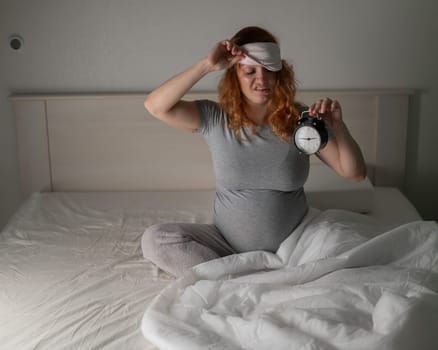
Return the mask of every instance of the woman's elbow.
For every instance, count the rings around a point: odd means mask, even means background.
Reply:
[[[152,116],[160,120],[165,121],[169,118],[170,112],[172,111],[173,107],[168,105],[163,99],[156,95],[152,93],[152,94],[146,96],[145,100],[144,101],[144,106],[148,113]]]
[[[162,120],[164,114],[152,99],[148,97],[146,97],[144,101],[144,106],[148,113],[152,116],[158,119]]]
[[[147,97],[149,96],[147,96],[144,101],[144,107],[149,113],[153,115],[154,114],[153,112],[153,108],[152,103],[151,103],[149,98]]]
[[[367,170],[365,166],[358,169],[353,173],[346,176],[348,179],[356,182],[360,182],[366,179],[367,174]]]

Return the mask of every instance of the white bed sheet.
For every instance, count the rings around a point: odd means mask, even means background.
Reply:
[[[372,198],[373,200],[372,209],[369,215],[378,221],[391,227],[422,219],[418,211],[408,199],[403,195],[399,189],[392,187],[374,187]]]
[[[140,331],[141,319],[145,309],[156,295],[174,279],[141,257],[140,239],[145,227],[158,222],[191,222],[206,223],[211,221],[211,207],[214,194],[210,191],[191,191],[189,192],[51,193],[33,194],[23,205],[0,235],[0,349],[48,349],[154,349],[153,345],[144,338]],[[376,195],[378,205],[372,214],[390,224],[419,218],[418,213],[396,190],[384,189]],[[382,197],[399,207],[386,206],[382,203]],[[390,207],[394,209],[389,217],[383,214]]]
[[[140,206],[136,194],[102,195],[48,193],[33,195],[17,213],[0,237],[0,348],[5,350],[56,349],[96,349],[153,349],[154,347],[142,337],[139,331],[141,316],[146,306],[159,291],[169,283],[170,277],[142,258],[140,247],[140,239],[145,227],[156,222],[179,221],[204,221],[201,211],[193,210],[170,210],[161,210],[154,200],[146,201],[152,205]]]

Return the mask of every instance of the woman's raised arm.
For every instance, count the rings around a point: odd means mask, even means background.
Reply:
[[[227,68],[234,64],[243,58],[243,51],[227,40],[225,40],[215,45],[207,56],[182,72],[174,76],[162,84],[147,95],[144,104],[145,108],[155,117],[174,127],[192,131],[200,126],[200,117],[195,102],[182,100],[183,96],[201,79],[206,75],[211,72]]]

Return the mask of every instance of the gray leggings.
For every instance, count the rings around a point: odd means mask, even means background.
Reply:
[[[207,224],[171,223],[167,224],[158,224],[147,228],[143,235],[141,244],[143,256],[151,261],[162,269],[176,276],[181,276],[184,271],[189,268],[203,262],[224,256],[236,253],[218,230],[215,225]]]

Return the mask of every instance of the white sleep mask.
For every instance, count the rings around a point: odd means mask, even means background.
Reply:
[[[253,43],[249,43],[241,46],[241,47],[245,52],[245,58],[238,62],[244,65],[261,65],[265,68],[270,71],[280,71],[282,67],[282,63],[279,46],[275,43],[271,42],[257,42]]]

